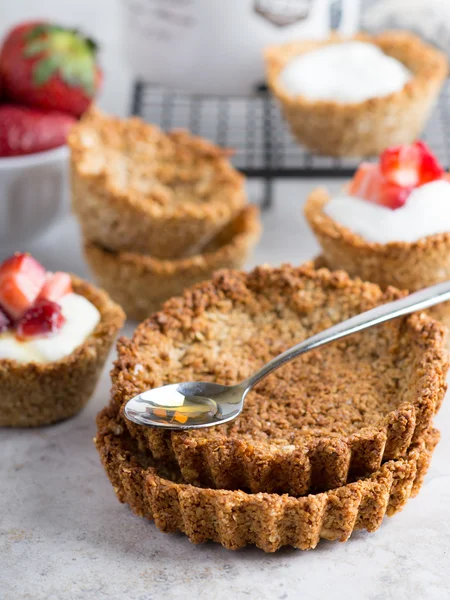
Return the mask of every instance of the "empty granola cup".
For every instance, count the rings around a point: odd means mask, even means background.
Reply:
[[[137,118],[121,119],[104,115],[92,108],[72,130],[68,140],[71,156],[72,208],[78,219],[85,239],[94,245],[115,251],[147,254],[160,259],[175,259],[195,255],[221,231],[242,209],[247,201],[244,178],[228,161],[229,152],[203,139],[184,131],[165,133],[158,128]]]

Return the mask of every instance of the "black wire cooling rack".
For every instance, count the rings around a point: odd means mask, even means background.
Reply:
[[[167,130],[175,128],[185,128],[222,146],[233,148],[235,152],[232,161],[236,168],[249,177],[263,178],[265,182],[263,208],[272,204],[272,183],[275,178],[350,177],[354,172],[360,160],[352,158],[337,158],[313,155],[303,148],[294,140],[282,118],[278,106],[265,87],[261,86],[252,96],[191,96],[137,80],[134,86],[132,113]],[[432,116],[422,137],[430,146],[445,168],[450,168],[450,82],[446,82]]]

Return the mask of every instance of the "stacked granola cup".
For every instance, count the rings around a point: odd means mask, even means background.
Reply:
[[[261,234],[257,207],[247,205],[243,178],[230,164],[226,151],[184,131],[167,133],[136,118],[122,119],[107,116],[92,108],[73,129],[68,141],[71,152],[72,206],[82,229],[85,255],[94,275],[115,300],[121,304],[130,318],[141,320],[160,307],[161,302],[182,292],[184,288],[210,277],[216,268],[241,267]]]
[[[279,268],[260,267],[249,273],[225,270],[167,303],[138,327],[132,339],[119,340],[110,404],[98,416],[97,450],[119,500],[128,504],[135,513],[153,520],[163,532],[182,531],[195,543],[213,540],[232,550],[253,544],[270,553],[285,545],[306,549],[314,548],[321,539],[346,541],[355,529],[377,530],[385,516],[400,511],[410,497],[418,493],[440,435],[431,425],[446,391],[445,378],[448,366],[443,327],[425,314],[416,314],[368,330],[302,356],[270,375],[249,393],[243,413],[233,422],[209,429],[179,432],[140,427],[126,419],[123,411],[127,400],[144,390],[180,380],[209,380],[229,385],[243,379],[275,355],[302,339],[353,315],[399,297],[401,292],[350,278],[348,274],[305,266],[297,268],[286,265]]]

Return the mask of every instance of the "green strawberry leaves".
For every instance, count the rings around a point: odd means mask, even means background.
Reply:
[[[34,39],[25,46],[24,51],[24,57],[32,57],[37,55],[48,50],[48,41],[44,39]]]
[[[25,34],[24,56],[28,58],[39,58],[33,68],[33,79],[36,86],[41,86],[48,82],[53,76],[58,76],[71,87],[81,87],[88,96],[92,97],[95,93],[96,67],[95,57],[97,49],[95,42],[89,38],[83,37],[78,31],[47,24],[39,24]]]
[[[58,73],[59,70],[62,65],[62,60],[58,55],[54,55],[43,59],[36,63],[33,72],[33,78],[35,83],[39,86],[44,85],[53,75]]]
[[[62,79],[69,84],[75,86],[80,85],[86,92],[89,96],[93,96],[95,91],[95,62],[91,57],[87,56],[76,60],[67,60],[61,67]]]

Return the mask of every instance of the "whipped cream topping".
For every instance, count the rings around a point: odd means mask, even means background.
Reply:
[[[402,89],[411,78],[412,74],[401,62],[385,54],[374,44],[356,41],[327,45],[292,59],[281,72],[279,76],[279,82],[290,95],[300,95],[310,100],[329,100],[342,103],[354,103],[361,102],[370,98],[385,96]]]
[[[440,233],[450,232],[450,182],[446,180],[437,180],[421,186],[413,190],[403,206],[395,210],[371,202],[361,198],[342,194],[330,199],[324,208],[324,212],[335,221],[369,241],[385,244],[386,243],[398,241],[411,243],[425,237]]]
[[[62,314],[67,320],[57,333],[44,337],[38,337],[22,340],[16,339],[14,331],[9,331],[0,335],[0,359],[14,359],[22,363],[32,362],[39,363],[47,363],[59,360],[73,352],[78,346],[84,342],[93,331],[100,320],[100,314],[96,307],[84,297],[74,293],[65,295],[58,303],[62,309]]]

